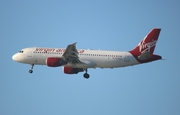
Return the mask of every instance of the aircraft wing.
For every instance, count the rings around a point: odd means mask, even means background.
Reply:
[[[77,63],[81,63],[81,61],[80,61],[78,56],[78,52],[76,48],[76,43],[74,43],[69,45],[68,45],[63,55],[62,56],[67,62],[74,63],[74,64]]]
[[[87,60],[79,60],[78,54],[79,54],[76,48],[76,43],[75,43],[68,45],[63,55],[62,56],[69,64],[71,66],[81,68],[95,67],[97,65],[95,63]]]

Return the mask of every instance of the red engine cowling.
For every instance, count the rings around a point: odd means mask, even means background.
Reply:
[[[46,65],[50,67],[56,67],[67,64],[68,63],[61,58],[55,57],[50,57],[46,59]]]
[[[83,72],[85,70],[81,68],[76,68],[65,66],[63,68],[63,72],[66,74],[77,74],[79,72]]]

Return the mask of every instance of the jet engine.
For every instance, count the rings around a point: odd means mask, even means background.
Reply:
[[[79,72],[83,72],[85,70],[82,68],[76,68],[65,66],[62,68],[64,73],[67,74],[77,74]]]
[[[68,63],[61,58],[57,57],[50,57],[46,59],[46,65],[50,67],[56,67],[60,66],[65,65]]]

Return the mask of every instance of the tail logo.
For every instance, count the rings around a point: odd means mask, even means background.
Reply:
[[[141,43],[140,41],[139,45],[138,43],[139,48],[139,52],[143,52],[146,51],[150,52],[150,49],[156,45],[157,40],[151,39],[153,40],[147,43],[145,42],[146,38],[146,36]]]

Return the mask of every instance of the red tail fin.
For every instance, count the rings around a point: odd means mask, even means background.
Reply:
[[[149,54],[153,54],[157,41],[160,33],[161,29],[156,28],[152,30],[151,31],[146,37],[145,35],[145,37],[134,49],[130,51],[131,54],[135,56],[139,56],[140,55],[144,52],[146,52],[144,51],[151,53]]]

